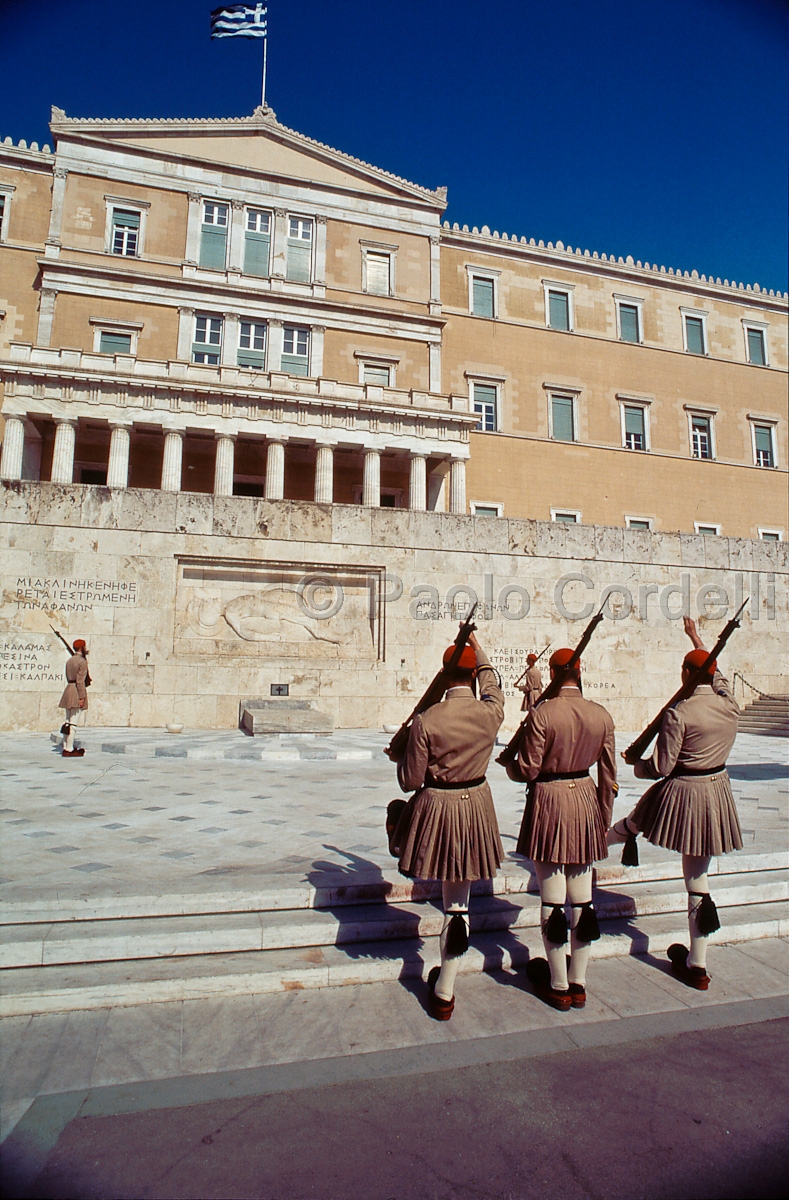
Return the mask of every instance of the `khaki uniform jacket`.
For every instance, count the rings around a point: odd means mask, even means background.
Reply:
[[[530,711],[543,689],[542,678],[539,668],[535,665],[529,667],[522,683],[517,686],[523,693],[523,700],[521,708],[522,713]]]
[[[461,783],[484,777],[497,734],[504,717],[504,697],[485,653],[478,650],[477,700],[469,689],[450,690],[442,701],[413,718],[405,754],[398,765],[398,781],[404,793],[423,787],[427,771],[438,782]]]
[[[613,806],[616,769],[614,723],[609,713],[601,705],[583,698],[579,688],[564,685],[556,698],[544,702],[530,712],[516,761],[518,776],[522,781],[534,782],[540,774],[560,774],[585,770],[597,763],[597,795],[599,807],[607,828],[610,822]],[[573,781],[558,781],[550,786],[568,788]]]
[[[80,701],[85,699],[84,709],[87,709],[87,691],[85,682],[88,672],[88,663],[82,654],[74,654],[67,662],[65,670],[67,684],[60,701],[58,707],[66,709],[76,709],[80,707]]]
[[[666,712],[662,719],[656,747],[652,757],[644,762],[647,776],[656,779],[670,775],[676,769],[680,775],[683,767],[693,770],[708,770],[725,764],[736,737],[740,709],[733,697],[727,679],[716,671],[712,684],[700,685],[691,696]]]

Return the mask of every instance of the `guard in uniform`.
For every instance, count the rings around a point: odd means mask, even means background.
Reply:
[[[504,714],[504,697],[488,659],[472,633],[453,674],[443,700],[414,717],[404,755],[398,765],[398,781],[403,792],[417,791],[403,812],[391,840],[399,855],[399,870],[408,877],[441,880],[445,916],[440,939],[441,966],[432,968],[428,977],[430,1011],[437,1020],[450,1020],[454,1007],[454,986],[461,956],[468,947],[470,890],[472,881],[493,878],[504,857],[490,786],[484,777]],[[446,666],[456,647],[448,647],[442,659]],[[475,676],[479,698],[475,698],[472,686]]]
[[[521,708],[521,713],[530,711],[543,689],[541,673],[536,665],[537,656],[530,652],[527,656],[528,669],[522,681],[516,685],[517,689],[522,691],[523,697]]]
[[[511,775],[530,784],[516,851],[533,861],[540,889],[542,937],[547,959],[531,959],[526,971],[538,997],[561,1012],[586,1005],[586,971],[593,941],[600,937],[592,902],[592,864],[607,857],[606,836],[617,788],[613,718],[600,704],[584,699],[580,690],[580,661],[554,699],[544,701],[530,712]],[[572,658],[572,649],[558,649],[549,660],[551,677]],[[569,971],[567,953],[568,924],[565,909],[567,900],[570,906],[570,948]],[[589,768],[597,763],[597,784],[589,776]]]
[[[84,748],[74,749],[74,741],[76,721],[81,711],[87,711],[88,703],[86,682],[88,671],[86,642],[82,639],[76,639],[73,644],[74,653],[67,662],[65,670],[67,684],[59,703],[59,708],[66,709],[66,720],[61,729],[64,738],[62,753],[63,757],[82,757],[85,752]]]
[[[609,831],[609,844],[630,842],[630,864],[638,863],[635,839],[640,832],[652,843],[681,853],[688,900],[690,949],[676,942],[667,949],[674,976],[698,990],[708,990],[710,978],[706,970],[708,937],[720,927],[716,906],[710,897],[707,873],[711,857],[742,848],[741,832],[726,763],[737,733],[739,710],[728,683],[712,661],[706,678],[689,697],[664,713],[653,755],[634,764],[636,778],[658,780],[641,798],[631,814]],[[683,660],[682,681],[688,680],[689,668],[701,667],[708,656],[692,619],[685,617],[684,627],[695,648]]]

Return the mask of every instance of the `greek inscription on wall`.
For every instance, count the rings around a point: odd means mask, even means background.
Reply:
[[[0,662],[2,666],[2,677],[5,682],[58,681],[62,676],[54,673],[51,660],[52,656],[52,646],[46,642],[17,639],[0,641]]]
[[[137,582],[65,577],[39,577],[17,577],[15,600],[17,609],[39,609],[51,612],[87,612],[96,607],[137,605]]]

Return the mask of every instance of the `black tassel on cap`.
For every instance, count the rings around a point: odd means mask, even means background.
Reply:
[[[699,933],[703,936],[709,935],[719,930],[721,926],[716,905],[709,894],[690,893],[691,897],[701,895],[701,903],[694,909],[694,915]]]
[[[464,912],[456,911],[452,913],[447,932],[446,945],[446,953],[449,958],[457,957],[462,955],[468,950],[468,931]]]
[[[553,944],[560,945],[567,943],[567,934],[568,926],[566,916],[564,910],[561,906],[555,905],[548,919],[543,926],[543,931],[547,940]]]
[[[639,853],[637,843],[637,835],[629,832],[622,851],[621,861],[622,865],[629,867],[637,867],[639,864]]]
[[[574,932],[579,940],[585,943],[590,943],[600,938],[600,931],[598,922],[595,911],[591,902],[581,906],[581,913]]]

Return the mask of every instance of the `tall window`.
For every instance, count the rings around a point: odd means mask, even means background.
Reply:
[[[756,466],[771,468],[775,466],[775,459],[773,437],[773,428],[769,425],[754,424],[753,429],[754,455]]]
[[[751,364],[764,366],[767,362],[765,334],[763,328],[747,327],[746,330],[747,340],[748,360]]]
[[[6,195],[0,192],[0,238],[2,238],[6,205]]]
[[[237,356],[237,362],[240,367],[262,370],[265,368],[266,326],[265,322],[259,322],[242,320],[240,324],[239,345]]]
[[[313,221],[298,217],[290,217],[288,223],[286,279],[293,282],[309,282],[311,278],[313,230]]]
[[[555,439],[570,442],[576,440],[574,401],[571,396],[551,395],[552,436]]]
[[[684,320],[686,351],[700,355],[706,354],[705,328],[703,317],[684,315]]]
[[[620,302],[619,308],[620,336],[621,340],[633,343],[640,343],[641,339],[640,333],[639,306]]]
[[[370,250],[366,251],[365,258],[365,288],[368,293],[378,295],[387,296],[391,294],[391,257],[389,253]]]
[[[488,318],[493,318],[495,314],[495,279],[474,275],[471,282],[472,302],[472,315]]]
[[[111,252],[117,255],[136,256],[138,251],[140,224],[140,213],[131,211],[115,208],[112,211]]]
[[[548,294],[548,324],[551,329],[569,331],[571,326],[570,321],[570,298],[567,292],[549,289]]]
[[[646,450],[646,438],[645,413],[642,407],[634,405],[624,405],[624,429],[625,447],[632,450],[642,451]]]
[[[493,432],[497,427],[497,389],[495,385],[473,383],[473,411],[479,418],[476,431]]]
[[[310,335],[308,329],[300,327],[285,325],[283,332],[283,351],[281,359],[282,370],[293,375],[307,376],[309,372],[309,345]]]
[[[691,450],[693,458],[702,459],[712,459],[712,422],[711,417],[702,415],[691,415]]]
[[[244,266],[244,273],[252,276],[265,277],[269,276],[270,245],[271,237],[271,214],[265,211],[253,209],[247,209],[246,216]]]
[[[202,268],[221,270],[225,269],[228,231],[228,205],[214,202],[204,202],[199,263]]]
[[[192,362],[210,365],[218,365],[220,361],[223,322],[221,318],[207,315],[197,315],[195,321],[195,332],[192,356]]]
[[[132,351],[132,337],[131,333],[126,333],[102,330],[100,333],[99,344],[99,352],[107,354],[130,354]]]

